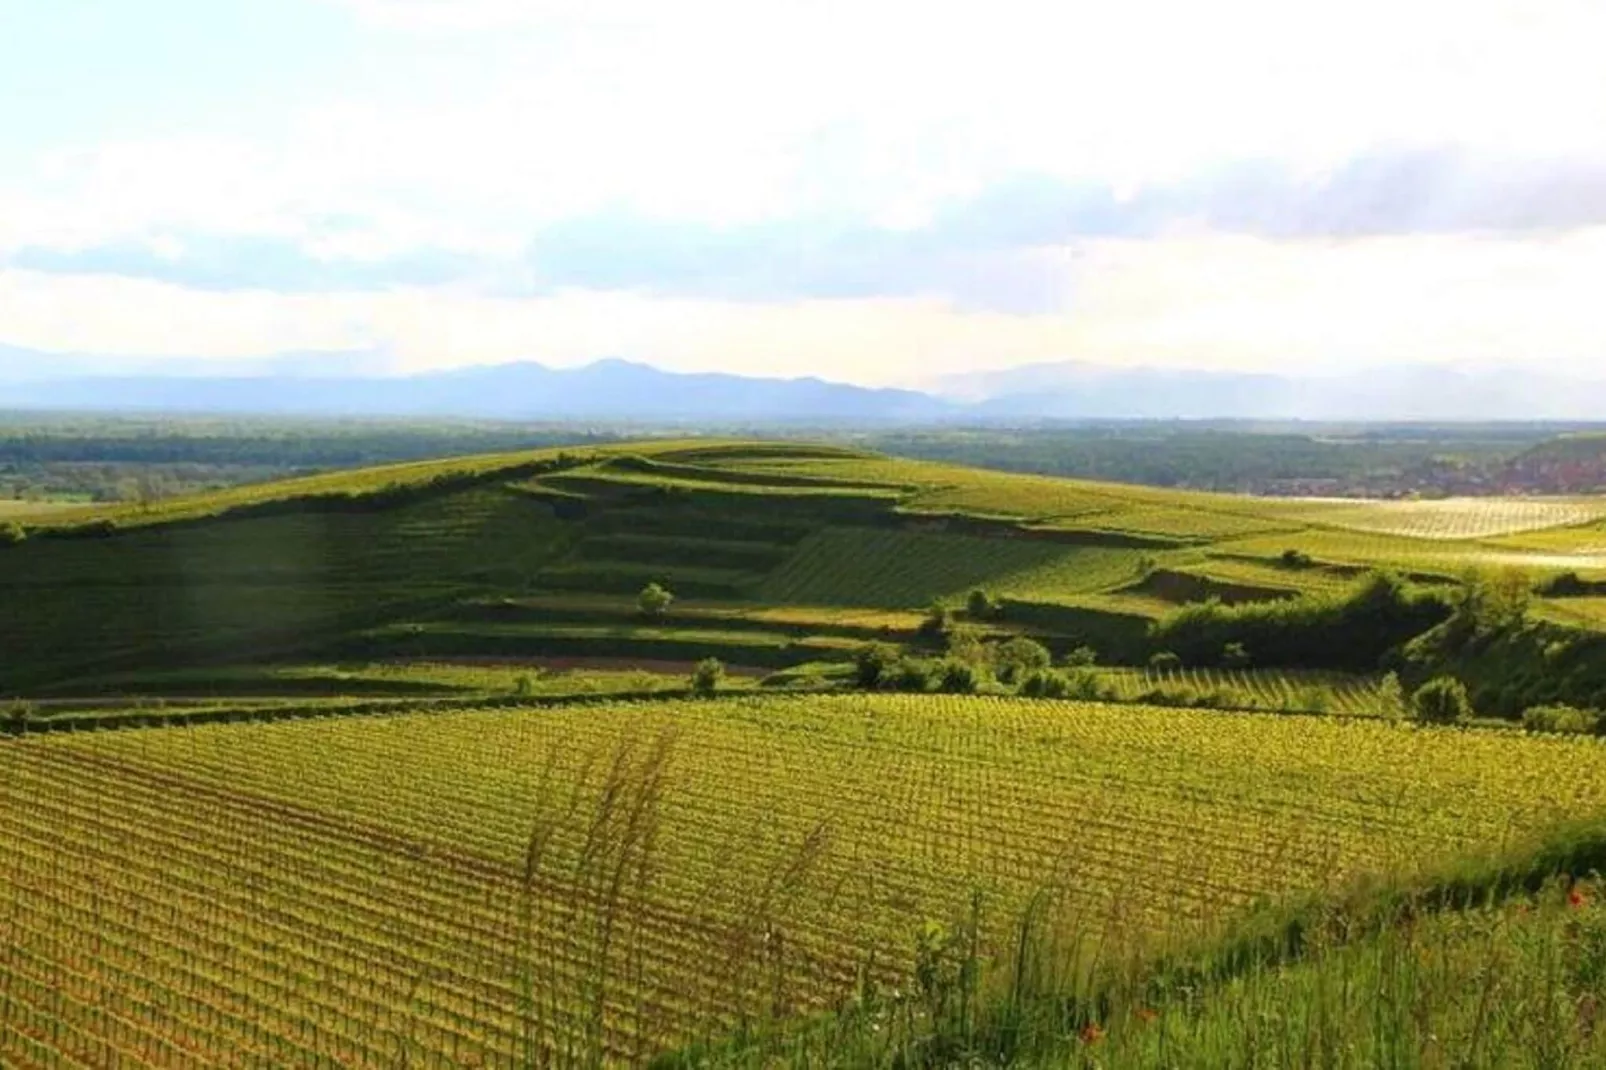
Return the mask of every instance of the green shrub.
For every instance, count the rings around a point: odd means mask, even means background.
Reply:
[[[652,618],[661,618],[666,614],[674,600],[674,596],[667,588],[653,581],[644,586],[637,597],[638,610],[645,616]]]
[[[1033,698],[1064,698],[1069,696],[1069,688],[1064,675],[1051,669],[1033,671],[1022,679],[1018,693],[1023,696]]]
[[[4,708],[4,722],[10,731],[19,735],[26,732],[29,724],[35,718],[36,708],[33,703],[23,700],[16,700],[7,704]]]
[[[899,662],[890,682],[893,688],[899,691],[920,693],[933,690],[941,678],[941,667],[939,663],[929,659],[905,658]]]
[[[994,649],[985,642],[980,628],[973,624],[961,622],[956,622],[951,624],[946,633],[946,652],[949,657],[979,666],[989,666],[992,662]]]
[[[1138,701],[1144,704],[1161,706],[1190,707],[1201,705],[1201,693],[1191,685],[1177,683],[1160,685],[1150,688],[1138,696]]]
[[[938,689],[947,694],[973,694],[979,689],[983,676],[976,666],[969,662],[951,658],[941,662]]]
[[[1600,729],[1602,714],[1597,711],[1581,709],[1565,705],[1534,706],[1524,711],[1521,721],[1525,730],[1538,733],[1582,734],[1596,734]]]
[[[978,588],[971,591],[967,598],[966,605],[967,615],[974,620],[986,620],[994,618],[999,612],[999,603],[984,589]]]
[[[892,676],[897,668],[901,655],[899,649],[893,644],[882,642],[871,642],[860,646],[854,654],[855,682],[859,688],[874,689],[892,682]]]
[[[1086,667],[1093,667],[1097,662],[1097,652],[1092,646],[1082,645],[1070,651],[1064,659],[1065,666],[1073,668]]]
[[[1554,597],[1574,597],[1594,593],[1596,585],[1584,580],[1577,571],[1569,570],[1555,575],[1539,587],[1539,594]]]
[[[1473,712],[1465,685],[1455,677],[1441,676],[1428,681],[1412,696],[1412,710],[1417,721],[1429,724],[1455,724],[1469,720]]]
[[[692,675],[691,684],[692,691],[699,695],[710,695],[715,693],[723,683],[725,676],[725,666],[717,658],[709,657],[698,663]]]
[[[1312,567],[1314,563],[1313,558],[1306,552],[1294,548],[1284,549],[1279,559],[1283,567],[1300,569]]]
[[[1066,685],[1067,697],[1085,701],[1116,701],[1119,697],[1117,690],[1102,680],[1098,673],[1087,666],[1070,668],[1063,675]]]
[[[953,614],[951,608],[941,601],[934,601],[929,608],[927,615],[918,628],[918,634],[923,638],[935,640],[945,638],[954,627]]]
[[[1006,683],[1013,683],[1033,673],[1048,669],[1052,661],[1051,653],[1042,644],[1023,636],[1015,636],[997,646],[993,657],[999,679]]]
[[[7,546],[13,546],[23,543],[27,537],[26,529],[20,524],[14,521],[8,521],[0,525],[0,547]]]
[[[1113,687],[1104,683],[1096,672],[1086,667],[1078,667],[1063,671],[1046,668],[1031,671],[1023,676],[1018,691],[1023,697],[1042,698],[1071,699],[1083,701],[1119,701],[1119,694]]]

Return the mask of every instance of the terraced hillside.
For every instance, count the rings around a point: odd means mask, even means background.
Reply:
[[[809,445],[695,440],[492,456],[361,470],[231,490],[142,509],[68,510],[30,517],[0,549],[0,687],[14,692],[128,671],[312,654],[335,657],[601,655],[684,658],[708,652],[740,664],[783,666],[841,650],[842,633],[756,618],[758,608],[914,610],[980,586],[1021,609],[1015,616],[1060,649],[1087,642],[1115,661],[1141,658],[1143,623],[1179,603],[1218,597],[1228,601],[1336,589],[1373,564],[1449,579],[1471,564],[1512,564],[1534,572],[1606,576],[1600,500],[1401,504],[1292,502],[1002,474]],[[670,618],[645,627],[628,602],[651,581],[668,586],[679,599]],[[524,606],[499,618],[464,608],[505,601]],[[719,625],[687,612],[725,610]]]

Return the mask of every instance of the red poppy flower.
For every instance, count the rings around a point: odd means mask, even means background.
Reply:
[[[1104,1039],[1105,1033],[1103,1029],[1096,1023],[1090,1023],[1080,1031],[1080,1038],[1083,1043],[1089,1045],[1096,1044]]]
[[[1582,907],[1587,901],[1583,893],[1578,888],[1573,888],[1568,895],[1568,902],[1571,907],[1576,908]]]

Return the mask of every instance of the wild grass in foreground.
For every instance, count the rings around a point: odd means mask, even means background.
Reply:
[[[905,986],[890,990],[867,983],[835,1012],[789,1030],[745,1032],[716,1047],[672,1053],[658,1059],[659,1067],[892,1066],[1098,1067],[1102,1070],[1255,1067],[1591,1067],[1606,1065],[1606,907],[1597,867],[1606,855],[1606,826],[1578,826],[1498,859],[1458,863],[1433,875],[1353,887],[1342,895],[1262,908],[1190,948],[1147,956],[1140,944],[1123,944],[1115,917],[1075,919],[1069,930],[1037,901],[1018,919],[1017,942],[989,950],[979,936],[980,899],[951,927],[929,925],[917,935],[917,967]]]

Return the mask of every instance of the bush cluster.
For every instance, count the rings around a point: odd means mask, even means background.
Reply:
[[[1374,573],[1343,595],[1307,595],[1294,599],[1227,605],[1215,600],[1180,607],[1155,623],[1150,630],[1151,647],[1177,654],[1187,665],[1222,666],[1253,651],[1256,665],[1361,670],[1376,669],[1386,654],[1450,617],[1451,607],[1437,594],[1412,588],[1390,573]]]
[[[1429,681],[1414,693],[1411,700],[1412,713],[1417,721],[1427,724],[1449,725],[1465,722],[1472,717],[1473,711],[1466,687],[1460,680],[1449,676],[1439,676]]]
[[[1600,734],[1603,727],[1603,714],[1599,711],[1558,704],[1552,705],[1531,707],[1522,714],[1522,723],[1525,730],[1538,733],[1573,734],[1589,735]]]

